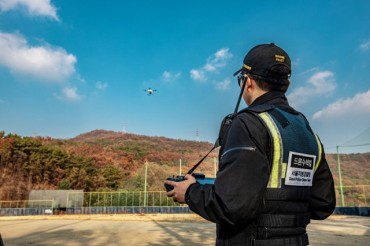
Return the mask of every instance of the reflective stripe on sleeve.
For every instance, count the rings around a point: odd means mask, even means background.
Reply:
[[[314,171],[316,172],[317,169],[321,161],[322,151],[322,146],[320,141],[317,135],[315,133],[316,142],[317,140],[318,150],[318,154],[316,163]]]
[[[282,173],[281,174],[281,178],[285,178],[286,176],[287,163],[282,163],[282,169],[281,167]]]

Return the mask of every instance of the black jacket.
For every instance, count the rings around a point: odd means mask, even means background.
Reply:
[[[268,130],[255,115],[248,113],[239,113],[233,120],[225,136],[223,136],[219,157],[219,169],[214,185],[201,185],[197,183],[191,185],[186,192],[186,201],[190,209],[204,218],[217,224],[217,234],[216,245],[250,245],[250,238],[256,236],[251,234],[250,228],[264,208],[264,196],[269,179],[271,163],[271,141]],[[333,178],[329,168],[323,150],[320,164],[315,173],[311,190],[311,196],[308,209],[311,215],[311,219],[324,219],[331,215],[335,207],[335,195]],[[273,105],[287,111],[296,111],[290,107],[284,94],[279,92],[269,92],[256,99],[249,108],[261,105]]]

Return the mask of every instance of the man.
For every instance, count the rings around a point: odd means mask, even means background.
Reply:
[[[174,189],[168,192],[167,196],[172,197],[180,203],[187,203],[190,209],[204,218],[217,224],[217,232],[216,245],[309,245],[306,228],[311,219],[323,220],[331,215],[335,207],[335,195],[333,178],[326,160],[322,145],[304,116],[289,106],[285,93],[290,84],[291,60],[284,50],[273,44],[262,44],[251,49],[245,57],[242,69],[236,72],[241,90],[241,95],[249,107],[234,115],[227,117],[221,129],[219,138],[221,146],[219,156],[219,169],[214,185],[200,185],[191,175],[187,175],[184,182],[165,181],[166,184],[172,185]]]

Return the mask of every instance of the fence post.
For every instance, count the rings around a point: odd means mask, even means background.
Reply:
[[[364,197],[365,206],[367,206],[367,201],[365,189],[365,185],[361,186],[363,187],[363,191]]]
[[[89,193],[89,202],[88,207],[91,207],[91,190]]]
[[[125,193],[125,206],[128,206],[128,202],[127,191]]]
[[[182,174],[182,160],[180,157],[179,162],[179,176],[183,175]]]
[[[144,207],[146,206],[146,202],[147,186],[147,168],[148,164],[147,166],[147,161],[145,161],[145,171],[144,186]]]
[[[158,193],[160,194],[159,202],[159,206],[162,206],[162,192]]]

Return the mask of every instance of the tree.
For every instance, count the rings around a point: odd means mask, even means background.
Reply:
[[[114,189],[116,189],[120,187],[120,183],[122,182],[122,174],[121,170],[116,167],[112,165],[109,165],[105,167],[102,172],[105,179],[107,188]]]

